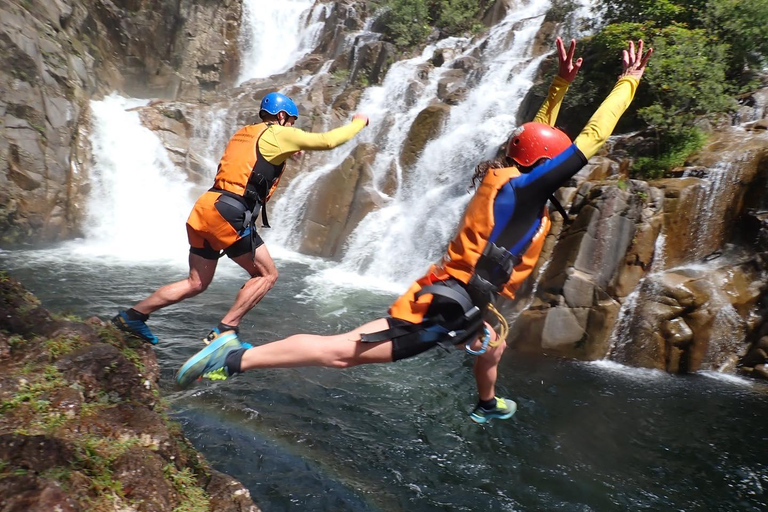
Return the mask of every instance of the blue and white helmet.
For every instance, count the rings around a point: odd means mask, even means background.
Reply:
[[[291,98],[283,94],[276,92],[268,94],[261,100],[260,111],[265,111],[272,115],[276,115],[281,111],[285,112],[288,116],[299,118],[298,108]]]

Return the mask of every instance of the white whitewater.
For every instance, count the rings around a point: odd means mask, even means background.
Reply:
[[[399,290],[441,256],[471,196],[467,190],[474,166],[483,159],[491,157],[515,126],[517,112],[543,57],[532,57],[534,39],[550,6],[549,1],[533,0],[523,4],[490,30],[486,40],[470,45],[467,39],[450,38],[426,49],[419,57],[394,63],[380,86],[367,88],[357,110],[371,116],[371,127],[358,137],[358,142],[375,142],[379,149],[373,168],[375,185],[382,183],[393,168],[399,183],[391,198],[378,191],[386,205],[365,217],[350,238],[341,264],[323,272],[329,283],[345,283]],[[421,66],[431,58],[435,49],[440,47],[455,48],[458,59],[482,47],[481,60],[487,70],[462,103],[452,109],[442,134],[427,145],[418,161],[409,169],[400,168],[399,157],[409,130],[418,113],[435,100],[438,80],[451,63],[431,70],[426,80],[417,78],[423,73]],[[270,235],[279,243],[291,248],[291,238],[298,230],[303,207],[315,181],[341,163],[353,148],[340,147],[324,167],[295,179],[276,204],[274,217],[279,229]],[[414,102],[409,86],[419,82],[424,85]],[[392,126],[385,132],[379,127]]]
[[[91,137],[95,165],[90,178],[91,188],[86,210],[85,239],[69,246],[84,257],[105,258],[129,261],[162,261],[177,253],[186,258],[187,247],[185,221],[194,200],[192,187],[170,161],[166,150],[155,134],[141,124],[138,111],[129,109],[144,105],[146,101],[127,99],[117,95],[111,95],[103,100],[91,102],[94,130]]]
[[[315,41],[323,26],[322,16],[330,6],[319,2],[316,6],[314,0],[243,0],[243,23],[241,28],[240,41],[242,52],[242,65],[239,84],[250,79],[267,77],[286,71],[311,50]]]

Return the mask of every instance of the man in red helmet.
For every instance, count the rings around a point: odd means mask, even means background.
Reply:
[[[561,84],[555,79],[547,100],[533,123],[526,123],[513,133],[506,147],[512,166],[485,166],[477,176],[481,182],[464,216],[459,232],[440,263],[434,266],[391,306],[388,317],[375,320],[344,334],[327,336],[300,334],[253,348],[245,348],[234,335],[225,334],[189,359],[176,375],[177,383],[184,388],[200,377],[220,379],[252,369],[315,366],[342,368],[363,364],[392,362],[419,354],[437,345],[446,346],[464,345],[466,351],[477,357],[473,368],[480,400],[469,417],[479,424],[494,418],[507,419],[516,411],[516,403],[495,396],[497,367],[505,347],[506,323],[492,305],[497,295],[512,298],[537,261],[550,226],[546,201],[554,191],[584,166],[611,134],[620,116],[629,106],[653,49],[643,55],[643,41],[639,42],[637,51],[632,41],[623,53],[623,70],[613,90],[573,143],[560,131],[552,127],[565,89],[578,70],[580,59],[573,65],[574,41],[567,55],[562,42],[558,40]],[[495,313],[501,325],[499,335],[482,317],[485,310]]]

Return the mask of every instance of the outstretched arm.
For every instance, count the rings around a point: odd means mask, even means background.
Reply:
[[[535,167],[529,173],[521,175],[513,181],[518,189],[524,189],[525,193],[519,196],[529,199],[547,197],[581,169],[603,144],[612,133],[619,119],[631,102],[638,84],[653,50],[651,49],[643,56],[643,42],[639,41],[636,52],[634,42],[630,42],[628,49],[623,51],[623,70],[613,90],[600,106],[575,141],[574,144],[557,156]]]
[[[634,42],[630,41],[627,49],[623,51],[623,70],[613,90],[592,117],[575,141],[575,144],[587,159],[593,157],[612,133],[619,119],[631,102],[649,59],[653,53],[652,47],[643,55],[643,41],[639,40],[636,50]]]
[[[323,133],[312,133],[295,128],[274,126],[275,132],[274,142],[263,137],[260,141],[260,149],[263,155],[273,164],[280,164],[290,156],[302,150],[328,150],[333,149],[352,139],[356,135],[368,124],[368,117],[362,114],[355,114],[349,124],[340,127]]]
[[[548,96],[535,117],[534,121],[554,126],[556,121],[563,98],[570,84],[575,78],[583,62],[582,58],[578,58],[574,63],[573,58],[575,53],[576,41],[572,39],[567,53],[562,39],[558,37],[556,41],[559,68],[557,76],[553,80],[548,92]]]

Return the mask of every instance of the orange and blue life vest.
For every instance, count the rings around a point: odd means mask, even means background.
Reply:
[[[451,242],[441,262],[431,266],[426,275],[416,281],[390,308],[390,316],[414,323],[422,323],[433,299],[433,294],[421,292],[425,287],[452,279],[462,283],[474,305],[482,309],[498,295],[513,299],[516,292],[533,270],[538,260],[551,225],[546,203],[549,196],[568,179],[586,164],[586,159],[577,146],[573,145],[559,155],[536,166],[530,172],[523,174],[515,167],[489,170],[469,203],[457,235]]]

